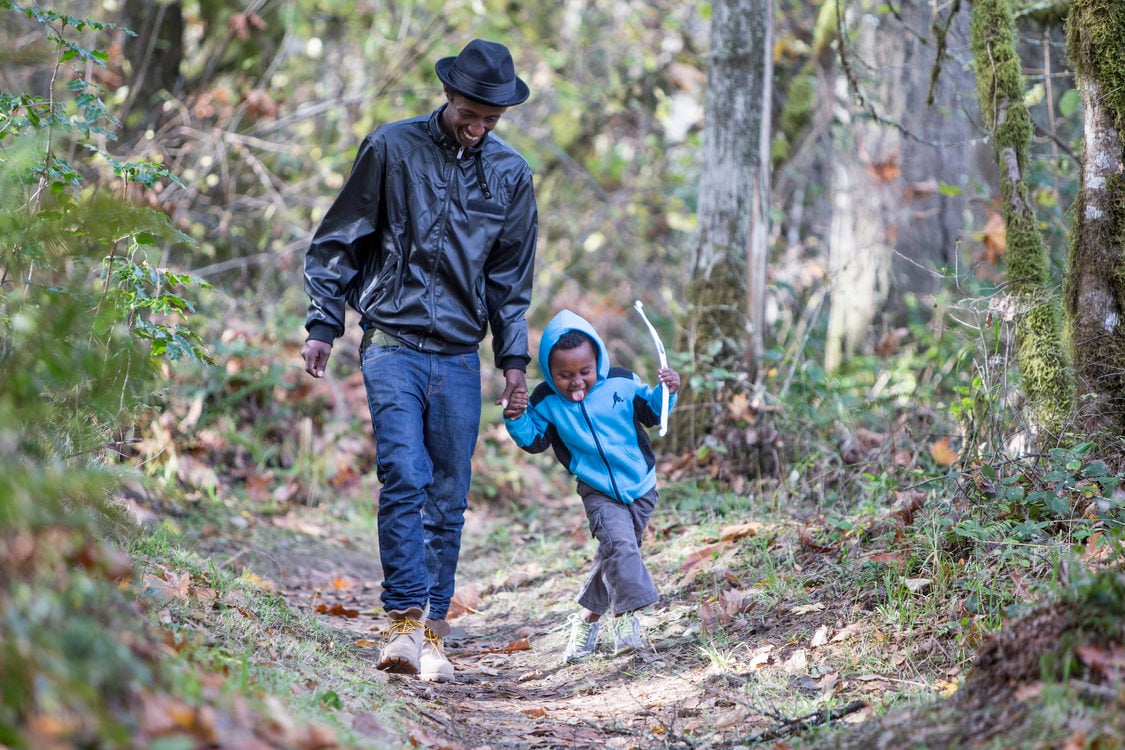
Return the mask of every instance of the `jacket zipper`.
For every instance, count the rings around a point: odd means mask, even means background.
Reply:
[[[603,447],[586,408],[584,404],[580,404],[579,406],[584,419],[590,431],[601,458],[606,468],[609,479],[615,495],[615,499],[624,504],[620,491],[617,485],[614,472]]]
[[[434,333],[437,317],[437,291],[439,287],[436,276],[446,249],[446,233],[448,225],[449,209],[452,198],[452,187],[446,189],[442,210],[442,227],[439,236],[439,246],[430,272],[433,283],[431,284],[430,313],[431,324],[428,334]],[[453,186],[453,173],[464,151],[464,147],[460,146],[454,159],[451,163],[448,159],[446,165],[446,175],[447,185]]]

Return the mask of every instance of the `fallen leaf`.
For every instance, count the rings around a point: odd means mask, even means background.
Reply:
[[[1007,229],[1004,217],[999,212],[990,212],[982,234],[982,239],[986,249],[988,262],[994,266],[1003,258],[1006,248],[1006,233]]]
[[[463,584],[457,588],[451,600],[449,609],[447,613],[447,619],[453,619],[464,614],[476,612],[480,606],[482,601],[480,587],[475,584]]]
[[[876,354],[883,359],[887,359],[896,353],[903,339],[905,339],[909,332],[907,328],[898,328],[889,331],[882,336],[875,348]]]
[[[319,613],[350,618],[357,618],[360,614],[358,610],[346,608],[340,604],[335,604],[330,607],[322,603],[316,606],[315,610]]]
[[[522,712],[530,718],[537,719],[547,718],[547,711],[543,708],[539,707],[537,708],[527,709]]]
[[[824,645],[828,642],[828,634],[827,636],[828,629],[827,625],[821,625],[814,633],[814,634],[810,641],[810,646],[815,648]]]
[[[808,656],[806,650],[802,648],[798,648],[783,662],[781,666],[784,671],[790,673],[805,672],[808,667]]]
[[[722,542],[705,547],[689,554],[681,565],[679,570],[683,573],[688,573],[701,566],[714,561],[720,553],[730,547],[731,541],[722,541]]]
[[[791,608],[790,612],[794,614],[803,615],[825,610],[825,604],[818,602],[806,605],[798,605]]]
[[[745,522],[724,527],[720,531],[720,541],[733,541],[750,536],[755,536],[761,529],[763,525],[757,522]]]
[[[717,624],[717,617],[712,607],[707,602],[703,602],[699,607],[697,612],[701,625],[701,631],[705,634],[711,634],[715,632]]]
[[[931,456],[938,465],[947,467],[956,463],[958,456],[957,452],[950,447],[951,438],[944,437],[930,444],[929,451]]]
[[[1083,663],[1100,672],[1104,676],[1113,680],[1120,680],[1120,676],[1125,672],[1125,651],[1119,646],[1112,646],[1109,650],[1100,647],[1089,645],[1080,645],[1075,648],[1075,653]]]
[[[835,643],[846,639],[852,636],[855,632],[859,630],[861,626],[859,623],[853,623],[846,626],[838,632],[831,638],[830,642]]]
[[[767,665],[770,659],[770,655],[774,648],[771,644],[759,648],[752,652],[748,662],[751,669],[759,669]]]

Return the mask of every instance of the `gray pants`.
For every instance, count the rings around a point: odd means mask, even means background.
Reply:
[[[591,532],[598,543],[592,570],[579,594],[578,603],[584,608],[601,616],[612,610],[615,616],[639,609],[657,602],[659,595],[641,556],[640,547],[643,535],[659,495],[655,488],[627,506],[602,494],[580,482],[578,488],[583,501]]]

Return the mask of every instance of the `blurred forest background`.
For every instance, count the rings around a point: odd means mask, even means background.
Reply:
[[[508,44],[532,98],[506,113],[497,131],[532,163],[540,212],[540,244],[530,325],[534,334],[563,306],[597,324],[616,362],[651,380],[656,356],[632,303],[642,300],[688,385],[661,458],[667,481],[774,506],[896,508],[925,501],[949,518],[942,528],[959,545],[1051,540],[1059,546],[1035,574],[1051,580],[1072,545],[1103,565],[1119,566],[1125,348],[1118,319],[1124,299],[1120,103],[1125,15],[1110,4],[1040,0],[791,0],[682,3],[669,0],[245,0],[76,0],[40,5],[0,1],[0,368],[0,582],[0,744],[19,745],[34,717],[91,704],[105,686],[153,680],[154,668],[113,637],[130,611],[122,581],[142,555],[120,506],[168,515],[231,492],[252,514],[376,492],[354,330],[336,347],[328,380],[315,383],[301,372],[303,251],[367,133],[382,122],[431,111],[443,102],[433,63],[479,36]],[[490,410],[478,453],[474,496],[500,509],[546,489],[505,441]],[[487,410],[503,379],[483,373]],[[722,138],[733,147],[727,154],[707,150]]]

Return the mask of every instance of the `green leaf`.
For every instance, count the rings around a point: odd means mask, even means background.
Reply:
[[[949,197],[955,197],[963,195],[964,191],[963,189],[957,186],[948,184],[943,182],[939,182],[938,189],[939,194]]]
[[[1064,117],[1068,117],[1076,111],[1081,104],[1081,96],[1076,89],[1069,89],[1060,97],[1058,106],[1060,112]]]

